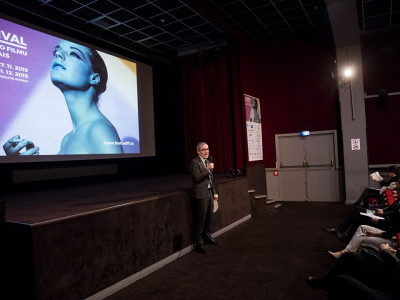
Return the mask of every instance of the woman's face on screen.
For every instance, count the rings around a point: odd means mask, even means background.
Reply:
[[[87,90],[90,86],[91,75],[93,74],[90,58],[91,52],[87,47],[64,40],[55,47],[51,71],[51,79],[54,85],[60,88],[62,91],[70,89],[77,90]]]

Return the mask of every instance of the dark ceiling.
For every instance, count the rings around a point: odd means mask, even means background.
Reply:
[[[8,1],[0,0],[0,9],[17,18],[21,14],[34,17],[50,24],[67,27],[75,31],[109,41],[119,46],[142,55],[147,52],[166,58],[172,58],[194,50],[223,44],[231,37],[214,22],[216,15],[255,42],[266,42],[295,36],[302,38],[332,38],[330,23],[325,1],[321,0],[204,0],[200,1],[180,0],[34,0],[27,1],[15,0]],[[400,24],[400,0],[357,0],[360,35],[372,31],[393,29]],[[206,11],[213,12],[213,19]]]

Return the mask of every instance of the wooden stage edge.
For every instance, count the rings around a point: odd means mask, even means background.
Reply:
[[[5,221],[32,225],[50,222],[97,212],[115,207],[146,201],[151,201],[169,194],[185,191],[190,191],[191,185],[191,179],[190,174],[183,174],[171,174],[152,177],[133,178],[118,180],[113,180],[109,182],[104,181],[64,187],[59,187],[29,191],[19,192],[2,195],[1,199],[5,204]],[[217,184],[237,180],[237,178],[228,178],[223,174],[215,174],[215,180]]]

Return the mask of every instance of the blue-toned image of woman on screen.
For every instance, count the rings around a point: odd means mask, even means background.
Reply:
[[[100,154],[123,153],[123,150],[119,136],[114,126],[100,111],[98,107],[99,96],[105,91],[108,77],[107,69],[103,60],[97,51],[73,42],[63,40],[55,47],[51,70],[51,81],[63,94],[72,121],[73,129],[63,137],[60,150],[58,154],[62,155],[77,154]],[[18,134],[7,141],[3,146],[4,150],[7,155],[35,155],[39,154],[39,147],[35,146],[32,141],[25,139],[21,139]]]

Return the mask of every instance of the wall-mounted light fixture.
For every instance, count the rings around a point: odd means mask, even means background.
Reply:
[[[343,77],[345,82],[347,82],[349,86],[350,100],[351,108],[352,120],[355,120],[354,107],[353,98],[352,83],[352,79],[354,75],[354,71],[353,67],[349,65],[350,66],[345,67],[343,73]]]
[[[347,66],[343,66],[343,68],[341,72],[340,71],[341,76],[339,78],[339,83],[340,87],[349,89],[350,98],[351,114],[352,120],[355,120],[354,104],[353,100],[352,81],[354,78],[356,74],[355,70],[351,63],[349,55],[349,51],[347,48]]]
[[[343,75],[345,79],[351,79],[354,73],[353,68],[350,66],[349,66],[345,68],[343,72]]]

